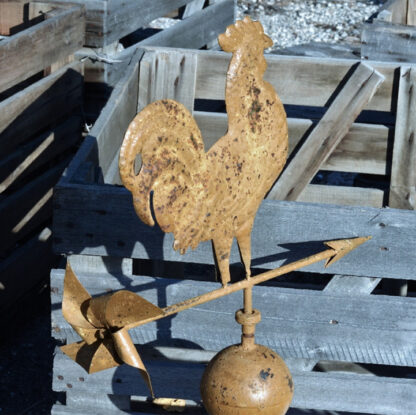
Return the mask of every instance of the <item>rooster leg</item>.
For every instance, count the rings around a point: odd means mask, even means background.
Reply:
[[[213,239],[213,247],[216,264],[219,269],[221,281],[224,288],[230,281],[229,259],[232,243],[233,238],[225,236]]]
[[[251,238],[252,222],[248,223],[238,230],[236,237],[238,244],[241,259],[245,267],[246,275],[246,279],[250,278],[251,274],[250,265],[251,267]]]

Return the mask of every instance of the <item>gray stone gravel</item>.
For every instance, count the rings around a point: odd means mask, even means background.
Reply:
[[[348,42],[353,43],[359,41],[362,23],[375,13],[382,6],[379,0],[357,1],[304,0],[237,0],[237,19],[242,19],[246,14],[261,22],[266,32],[272,39],[274,43],[272,50],[313,42],[336,43]]]

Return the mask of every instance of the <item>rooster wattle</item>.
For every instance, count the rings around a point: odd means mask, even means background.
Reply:
[[[267,65],[263,54],[264,49],[272,45],[271,39],[264,34],[261,24],[247,17],[226,28],[226,32],[218,37],[222,50],[233,53],[227,74],[225,98],[228,121],[228,133],[218,140],[206,153],[200,131],[190,112],[181,104],[172,100],[159,100],[145,107],[134,119],[129,126],[120,151],[119,166],[121,179],[125,187],[132,193],[135,210],[142,221],[149,225],[154,225],[150,203],[150,194],[153,190],[153,207],[156,220],[163,231],[174,234],[174,248],[184,253],[188,247],[194,248],[202,241],[212,240],[223,286],[230,282],[229,259],[233,237],[237,239],[247,277],[250,277],[251,250],[251,232],[255,216],[261,202],[283,168],[287,158],[288,138],[286,115],[282,104],[272,86],[262,79]],[[133,171],[137,153],[141,153],[142,165],[138,175]]]

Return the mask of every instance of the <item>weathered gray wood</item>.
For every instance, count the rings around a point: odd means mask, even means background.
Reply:
[[[416,28],[413,26],[409,26],[402,24],[394,24],[377,21],[371,24],[368,23],[364,24],[364,28],[361,35],[361,55],[363,59],[368,59],[376,61],[407,62],[416,62],[416,54],[415,50],[416,36]]]
[[[90,161],[97,165],[99,159],[100,175],[105,176],[115,154],[120,146],[126,130],[137,111],[138,81],[138,62],[142,52],[138,52],[134,56],[123,77],[117,85],[107,104],[102,111],[100,119],[95,124],[90,133],[85,139],[77,154],[77,157],[72,160],[61,182],[69,182],[83,162]]]
[[[352,60],[312,58],[291,56],[283,56],[267,55],[266,59],[268,66],[265,76],[266,80],[272,84],[284,104],[314,106],[327,106],[334,92],[342,82],[348,73],[357,62]],[[212,99],[219,100],[224,99],[226,74],[230,56],[223,52],[194,51],[198,54],[198,69],[196,85],[196,99]],[[393,90],[394,72],[399,65],[398,63],[378,62],[368,62],[375,70],[383,75],[385,79],[365,109],[391,112],[395,101]]]
[[[20,147],[8,157],[0,161],[0,193],[4,192],[9,186],[31,173],[39,167],[50,161],[57,155],[67,150],[76,144],[81,139],[81,128],[82,120],[80,116],[73,116],[58,126],[25,145]]]
[[[192,0],[138,0],[108,0],[108,15],[106,19],[107,30],[105,44],[115,41],[145,25],[156,18],[161,17],[178,8],[190,2]]]
[[[0,201],[0,227],[1,231],[0,240],[0,251],[13,247],[15,243],[35,229],[51,217],[52,211],[52,199],[53,189],[69,160],[70,159],[66,159],[17,191],[10,196],[6,197]]]
[[[291,406],[297,408],[336,410],[391,415],[412,415],[416,402],[416,381],[412,379],[401,379],[377,377],[369,375],[360,375],[307,372],[293,373],[295,388],[294,398]],[[112,369],[89,376],[85,375],[83,369],[73,363],[70,359],[58,352],[55,358],[53,385],[56,391],[68,391],[67,383],[72,386],[72,391],[88,388],[92,392],[127,394],[142,396],[147,396],[146,386],[141,380],[135,369],[125,365],[116,369]],[[163,396],[167,395],[196,401],[200,401],[199,383],[204,369],[204,365],[192,364],[180,364],[168,362],[146,362],[156,393]],[[86,378],[84,382],[77,380],[81,376]],[[59,375],[64,376],[62,380],[57,379]],[[115,379],[120,379],[121,383],[117,383]]]
[[[99,413],[105,415],[109,412],[119,411],[121,410],[125,411],[130,409],[130,395],[102,394],[95,394],[86,390],[84,391],[77,391],[73,393],[70,391],[66,391],[66,405],[72,409],[76,409],[85,411],[94,410]]]
[[[205,45],[210,41],[216,38],[227,26],[233,22],[234,16],[234,0],[223,0],[217,2],[185,19],[179,25],[175,25],[156,34],[138,43],[137,46],[141,46],[150,45],[172,47],[177,46],[183,46],[187,48],[192,48],[197,49]]]
[[[0,310],[2,314],[1,319],[7,318],[6,310],[16,302],[21,297],[25,295],[42,280],[46,281],[51,267],[55,265],[54,262],[55,258],[52,252],[52,243],[51,231],[46,228],[40,234],[36,235],[24,244],[18,248],[9,256],[0,262]]]
[[[296,254],[284,248],[285,244],[296,248],[299,255],[306,253],[307,246],[302,243],[358,236],[372,235],[373,239],[323,272],[363,276],[414,279],[415,257],[408,247],[416,244],[416,219],[414,212],[391,209],[360,208],[273,201],[263,201],[256,218],[252,238],[252,246],[253,266],[272,268],[280,265],[287,260],[293,259]],[[202,243],[197,249],[182,256],[172,249],[173,239],[172,234],[164,234],[159,230],[148,227],[140,221],[134,211],[130,193],[124,189],[110,186],[70,185],[58,187],[55,192],[54,230],[56,251],[62,253],[77,253],[95,255],[160,259],[175,261],[213,263],[210,243]],[[240,261],[237,252],[233,248],[230,262]],[[308,270],[321,270],[321,265],[313,265]],[[74,224],[69,228],[68,223]]]
[[[385,10],[391,14],[391,22],[398,24],[407,24],[407,18],[408,0],[389,0],[380,8],[379,13],[383,13]]]
[[[74,6],[70,8],[62,9],[61,13],[2,41],[0,45],[0,71],[2,75],[0,82],[0,91],[3,91],[26,79],[49,66],[54,62],[59,60],[73,53],[82,46],[83,42],[85,26],[85,11],[83,7],[79,6]]]
[[[132,259],[128,258],[100,257],[102,256],[75,255],[71,255],[69,258],[72,267],[75,273],[79,272],[80,273],[113,273],[127,275],[132,275]]]
[[[73,113],[75,109],[79,108],[82,102],[83,79],[81,74],[82,64],[78,63],[72,63],[5,100],[0,103],[0,157],[8,154],[23,141],[39,133],[53,123]]]
[[[320,291],[257,286],[253,293],[253,302],[262,314],[262,322],[256,328],[256,341],[273,349],[285,358],[300,358],[318,360],[339,360],[353,362],[408,366],[416,366],[416,323],[414,319],[416,304],[413,298],[381,296],[357,295]],[[139,344],[154,344],[172,346],[182,341],[194,347],[218,351],[230,344],[239,343],[242,329],[234,322],[234,312],[242,306],[242,293],[236,293],[180,313],[171,319],[149,324],[130,331],[133,341]],[[91,295],[101,294],[124,288],[132,290],[158,306],[163,307],[217,288],[218,283],[118,275],[114,277],[109,274],[81,274],[77,276]],[[61,315],[59,305],[62,298],[63,270],[52,272],[53,303],[52,322],[55,337],[69,342],[76,341],[78,337]]]
[[[402,67],[401,70],[395,133],[394,141],[392,167],[390,183],[390,189],[389,206],[396,208],[407,209],[416,209],[416,142],[415,138],[416,130],[416,121],[415,117],[416,109],[416,68]]]
[[[356,118],[366,104],[370,101],[378,86],[383,80],[383,76],[364,64],[360,64],[320,121],[311,133],[293,158],[289,162],[268,195],[269,198],[284,200],[296,200],[303,190],[319,170],[321,165],[345,135]]]
[[[301,193],[296,200],[300,202],[332,204],[354,206],[383,207],[385,198],[384,191],[379,189],[364,188],[348,186],[337,186],[325,185],[309,184]]]
[[[139,102],[139,111],[147,105],[159,99],[174,99],[186,106],[191,113],[193,113],[196,74],[196,55],[189,53],[177,52],[173,50],[168,52],[162,52],[149,55],[150,60],[146,59],[145,63],[141,62],[140,73]]]
[[[337,295],[343,294],[348,296],[353,295],[369,295],[379,283],[381,279],[379,278],[363,278],[351,276],[343,275],[335,275],[330,281],[327,285],[324,290],[328,294],[333,293]]]
[[[370,124],[354,123],[347,134],[340,142],[322,165],[322,170],[352,172],[372,174],[387,174],[387,169],[386,162],[388,138],[391,133],[391,129],[387,126]],[[228,125],[227,115],[224,113],[215,113],[195,111],[194,117],[201,130],[206,151],[220,138],[226,133]],[[311,127],[314,127],[314,122],[308,119],[288,118],[289,136],[289,155]]]
[[[309,42],[309,43],[287,47],[276,51],[270,52],[277,55],[290,55],[314,57],[327,58],[356,59],[360,57],[360,46],[349,44],[330,44],[322,42]]]
[[[407,25],[415,26],[416,24],[416,4],[415,0],[408,0],[407,3]]]
[[[189,17],[196,12],[202,9],[204,5],[205,1],[206,0],[192,0],[191,2],[186,5],[182,18],[185,19]]]

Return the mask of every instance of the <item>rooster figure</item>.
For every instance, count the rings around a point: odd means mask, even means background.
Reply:
[[[222,50],[233,53],[227,74],[225,98],[228,118],[228,132],[215,143],[209,151],[205,152],[200,130],[189,111],[181,104],[172,100],[159,100],[145,107],[134,119],[129,126],[120,151],[119,166],[121,179],[125,187],[132,193],[135,210],[142,221],[149,225],[154,225],[151,209],[150,196],[153,190],[153,207],[155,217],[162,231],[174,234],[174,248],[183,254],[188,247],[195,248],[202,241],[212,240],[214,252],[224,287],[230,280],[229,259],[233,237],[237,239],[247,278],[250,278],[251,248],[251,233],[255,215],[261,202],[281,171],[287,159],[288,137],[286,115],[282,104],[272,86],[262,79],[267,66],[263,51],[272,45],[271,39],[264,34],[261,24],[247,17],[226,28],[226,32],[218,37]],[[142,165],[138,175],[133,171],[137,153],[141,153]]]

